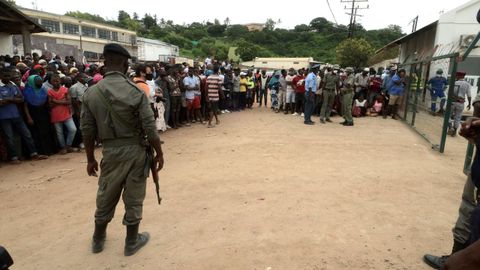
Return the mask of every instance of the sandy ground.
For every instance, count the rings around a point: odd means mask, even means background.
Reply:
[[[90,253],[90,246],[97,179],[86,175],[84,154],[55,156],[46,161],[25,163],[19,166],[3,165],[0,169],[0,244],[6,246],[15,260],[15,269],[270,269],[429,269],[421,260],[424,253],[444,254],[452,248],[451,228],[456,218],[462,188],[466,178],[462,172],[466,143],[460,138],[449,139],[445,156],[433,151],[427,142],[401,122],[374,118],[356,120],[356,127],[350,128],[338,125],[340,118],[333,118],[336,124],[304,126],[300,118],[271,113],[267,108],[221,116],[221,125],[211,130],[199,125],[163,134],[166,164],[161,176],[163,205],[157,206],[153,185],[149,179],[142,229],[151,232],[151,242],[134,257],[123,257],[125,230],[121,224],[123,209],[121,204],[109,229],[105,252],[95,255]]]

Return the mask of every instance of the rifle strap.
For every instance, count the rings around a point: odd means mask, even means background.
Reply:
[[[98,96],[112,117],[123,125],[127,128],[134,130],[135,128],[134,126],[129,123],[116,112],[113,108],[111,104],[112,103],[111,99],[107,98],[105,94],[104,95],[103,91],[107,92],[101,86],[97,84],[98,90],[97,89]]]

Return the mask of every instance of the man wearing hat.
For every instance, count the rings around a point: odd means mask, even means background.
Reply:
[[[436,114],[436,107],[437,99],[440,98],[440,107],[439,114],[443,114],[444,110],[444,107],[446,100],[445,92],[444,92],[447,85],[447,80],[443,75],[443,70],[439,68],[436,72],[436,76],[432,78],[428,81],[427,86],[430,90],[431,96],[431,114],[434,115]]]
[[[325,84],[324,82],[323,95],[323,103],[321,108],[320,117],[320,122],[325,125],[325,121],[331,122],[330,117],[331,112],[334,102],[337,90],[338,85],[340,80],[338,75],[334,73],[332,67],[327,67],[327,73],[324,78]]]
[[[367,97],[367,91],[370,83],[370,79],[369,74],[370,70],[367,66],[362,72],[363,73],[358,73],[355,77],[355,92],[354,99],[355,99],[359,98],[362,94],[366,99]]]
[[[453,92],[452,114],[449,125],[449,129],[448,134],[452,136],[456,136],[458,127],[459,128],[462,116],[465,107],[465,103],[466,97],[468,101],[467,110],[470,110],[471,106],[471,85],[464,80],[466,73],[464,72],[457,72],[456,76],[456,80]]]
[[[355,82],[355,78],[353,74],[353,68],[346,68],[346,72],[347,76],[344,81],[342,85],[341,91],[342,97],[342,114],[344,118],[345,121],[341,123],[342,125],[347,126],[353,126],[354,124],[352,114],[352,108],[353,98],[354,96],[353,89]]]
[[[106,230],[108,223],[113,219],[116,205],[122,195],[125,206],[125,212],[123,223],[127,229],[124,252],[125,256],[133,255],[149,241],[149,233],[138,233],[139,225],[142,218],[142,210],[146,189],[146,179],[148,174],[150,162],[154,162],[154,166],[159,170],[163,167],[163,155],[153,113],[149,105],[149,99],[140,89],[125,76],[128,69],[128,59],[131,58],[127,50],[118,44],[106,44],[103,53],[105,60],[106,73],[104,79],[88,89],[83,95],[81,118],[81,127],[87,158],[87,172],[89,176],[97,176],[98,164],[94,155],[94,148],[96,135],[102,142],[104,147],[96,202],[95,223],[92,245],[92,253],[98,253],[103,250],[106,237]],[[157,157],[149,161],[147,157],[144,137],[155,150]]]

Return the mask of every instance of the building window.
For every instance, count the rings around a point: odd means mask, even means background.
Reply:
[[[60,33],[60,25],[58,21],[55,21],[44,19],[41,20],[41,25],[45,27],[45,29],[49,31],[49,32]]]
[[[89,37],[91,37],[95,38],[96,37],[96,33],[95,28],[90,27],[82,26],[82,35]]]
[[[39,24],[39,19],[37,18],[31,18],[32,21],[38,24]]]
[[[98,55],[99,56],[97,53],[88,51],[84,51],[84,53],[83,53],[85,57],[85,58],[90,59],[98,59]]]
[[[299,64],[299,62],[293,62],[294,66],[295,65]]]
[[[98,37],[101,39],[105,39],[109,40],[110,38],[110,31],[102,29],[98,29]]]
[[[112,32],[111,39],[114,41],[118,41],[118,32]]]
[[[133,45],[137,44],[136,43],[136,37],[137,36],[134,35],[130,36],[130,43]]]
[[[268,64],[268,62],[262,62],[262,64]]]
[[[64,34],[75,35],[79,35],[79,26],[74,24],[64,23],[63,24],[63,32]]]

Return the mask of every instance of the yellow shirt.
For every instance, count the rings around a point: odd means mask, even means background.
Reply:
[[[240,92],[246,92],[247,90],[246,84],[248,83],[246,78],[244,78],[242,79],[241,77],[240,82]]]

